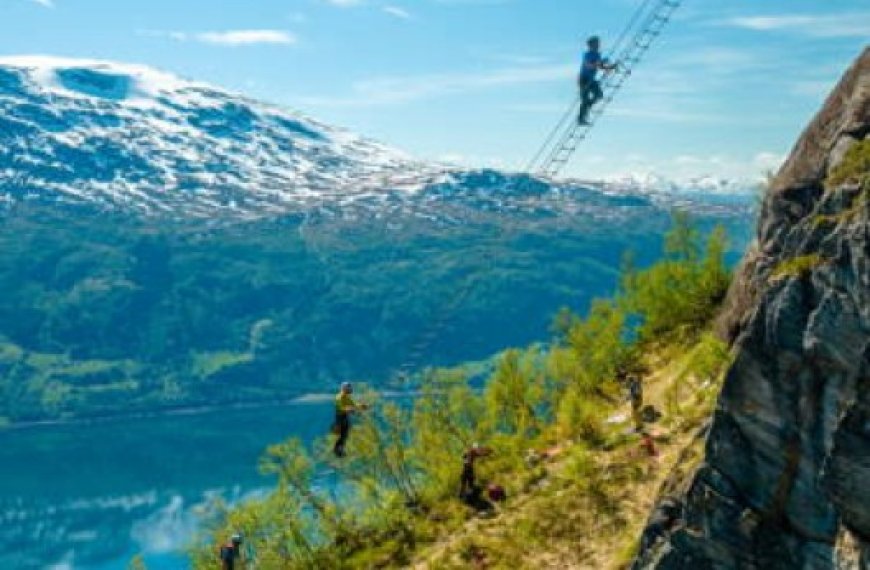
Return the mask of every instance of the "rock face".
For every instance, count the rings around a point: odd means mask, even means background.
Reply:
[[[707,438],[704,460],[690,480],[668,484],[647,529],[634,568],[870,569],[870,176],[827,188],[824,182],[852,145],[870,135],[870,48],[865,49],[803,134],[767,192],[755,243],[743,261],[719,324],[721,332],[733,343],[734,355]]]

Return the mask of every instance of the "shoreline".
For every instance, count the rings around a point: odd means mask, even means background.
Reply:
[[[203,415],[223,411],[237,411],[275,408],[304,405],[313,405],[331,402],[335,395],[326,393],[307,393],[295,397],[276,400],[253,401],[197,406],[193,405],[173,408],[163,408],[125,414],[79,417],[12,422],[7,425],[0,426],[0,436],[7,433],[34,430],[50,427],[70,427],[106,424],[122,421],[183,416]],[[420,393],[414,390],[406,392],[391,390],[377,391],[381,397],[388,399],[413,398]]]

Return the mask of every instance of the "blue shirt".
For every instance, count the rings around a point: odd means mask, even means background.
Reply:
[[[587,51],[583,57],[583,65],[580,74],[581,79],[586,80],[591,80],[595,79],[599,65],[604,61],[599,51]]]

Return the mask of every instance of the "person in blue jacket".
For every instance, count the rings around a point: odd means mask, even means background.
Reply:
[[[616,69],[618,65],[610,62],[603,58],[600,52],[600,39],[596,36],[592,36],[587,41],[588,49],[584,55],[581,69],[578,80],[582,100],[577,122],[581,125],[588,125],[588,114],[593,105],[604,96],[599,82],[596,78],[598,70],[609,71]]]

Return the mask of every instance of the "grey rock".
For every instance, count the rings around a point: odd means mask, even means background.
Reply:
[[[704,462],[674,497],[672,487],[652,513],[634,564],[635,569],[870,569],[870,238],[870,183],[825,189],[825,178],[851,145],[870,134],[870,48],[866,49],[845,75],[802,136],[766,194],[756,240],[739,268],[716,330],[733,345],[735,359],[728,372],[706,441]],[[809,262],[804,267],[784,271],[795,257]]]

